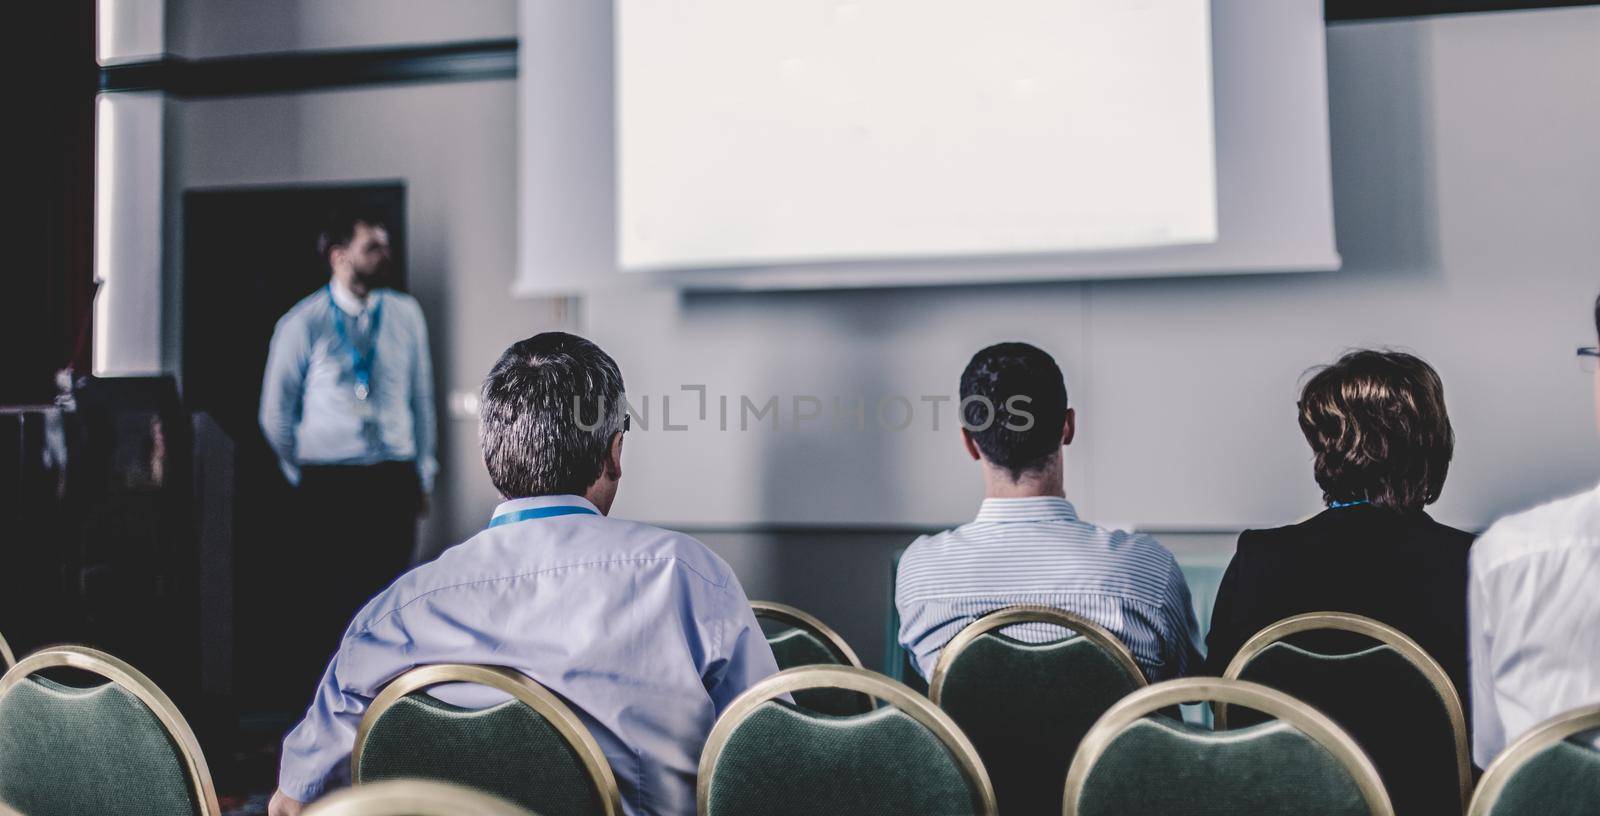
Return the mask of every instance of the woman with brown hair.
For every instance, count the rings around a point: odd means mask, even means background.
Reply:
[[[1314,454],[1314,474],[1328,509],[1301,523],[1274,529],[1244,531],[1219,589],[1208,639],[1207,674],[1220,675],[1245,641],[1262,628],[1291,615],[1321,611],[1347,612],[1373,618],[1400,629],[1434,657],[1464,694],[1466,687],[1466,596],[1468,551],[1474,536],[1435,522],[1423,509],[1440,497],[1453,453],[1454,438],[1438,374],[1425,361],[1406,353],[1363,350],[1349,353],[1308,379],[1299,404],[1299,424]]]

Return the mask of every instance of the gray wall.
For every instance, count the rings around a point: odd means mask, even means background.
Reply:
[[[1600,460],[1587,383],[1573,364],[1572,349],[1587,337],[1600,253],[1600,150],[1600,8],[1579,8],[1333,26],[1328,37],[1336,225],[1345,268],[1329,273],[862,292],[693,295],[648,292],[593,295],[586,300],[583,328],[619,358],[635,396],[679,394],[678,422],[690,406],[680,384],[706,383],[713,394],[779,395],[866,396],[949,394],[967,354],[988,341],[1016,338],[1038,342],[1061,359],[1080,412],[1082,441],[1069,449],[1069,491],[1092,517],[1158,527],[1227,528],[1283,522],[1316,507],[1318,496],[1293,413],[1298,381],[1306,369],[1356,345],[1399,346],[1430,358],[1443,373],[1461,444],[1439,516],[1470,528],[1543,497],[1594,484]],[[948,427],[935,433],[928,414],[904,432],[718,431],[716,421],[634,435],[622,511],[639,517],[682,524],[811,523],[943,524],[966,518],[974,506],[978,482]]]
[[[1195,539],[1197,550],[1225,556],[1230,530],[1292,520],[1315,509],[1318,497],[1292,411],[1303,370],[1357,344],[1395,345],[1421,352],[1442,370],[1461,443],[1439,517],[1475,529],[1503,512],[1594,484],[1600,469],[1589,384],[1572,361],[1572,347],[1592,340],[1589,310],[1600,281],[1600,150],[1600,9],[1580,8],[1336,25],[1328,39],[1336,220],[1345,268],[1335,273],[914,290],[682,296],[669,292],[596,295],[582,304],[509,298],[515,262],[516,93],[508,80],[186,102],[177,115],[176,184],[186,186],[398,178],[407,180],[412,284],[433,326],[441,402],[473,389],[504,345],[536,331],[560,326],[588,332],[618,357],[634,394],[654,396],[655,428],[630,435],[619,514],[699,529],[745,576],[752,594],[798,603],[841,625],[872,662],[882,642],[884,555],[905,532],[748,533],[754,523],[933,527],[969,517],[981,489],[948,424],[933,432],[925,416],[907,432],[717,431],[714,419],[678,433],[660,431],[659,398],[689,383],[706,383],[712,394],[866,396],[947,394],[971,350],[995,339],[1039,341],[1063,362],[1081,415],[1082,439],[1069,450],[1069,492],[1088,516],[1112,522],[1219,534]],[[441,408],[443,480],[426,536],[436,548],[477,531],[496,499],[477,458],[474,421]],[[672,421],[688,419],[694,404],[681,393]]]

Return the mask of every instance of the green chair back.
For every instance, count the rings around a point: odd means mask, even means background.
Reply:
[[[1296,616],[1269,627],[1245,643],[1224,676],[1255,682],[1281,691],[1320,710],[1354,738],[1376,765],[1397,812],[1408,815],[1461,813],[1472,788],[1464,716],[1459,698],[1443,669],[1414,642],[1391,627],[1371,619],[1339,613],[1315,613]],[[1266,719],[1256,712],[1219,712],[1219,728],[1254,724]]]
[[[170,701],[145,676],[109,655],[79,647],[58,647],[37,652],[12,668],[0,681],[0,802],[29,816],[217,816],[220,812],[206,765],[191,731]],[[107,681],[88,687],[69,686],[40,673],[62,668],[91,673]]]
[[[1162,682],[1134,693],[1109,710],[1085,737],[1067,776],[1063,812],[1068,816],[1107,816],[1134,813],[1182,813],[1191,816],[1393,816],[1394,812],[1374,767],[1351,738],[1318,711],[1279,692],[1245,681],[1203,678]],[[1191,726],[1158,712],[1178,703],[1215,699],[1265,712],[1275,720],[1224,733]]]
[[[1592,816],[1600,812],[1600,704],[1571,712],[1541,724],[1507,748],[1490,766],[1482,778],[1468,812],[1469,816],[1519,816],[1524,813],[1539,816]]]
[[[404,780],[372,783],[342,790],[321,799],[306,809],[305,816],[535,816],[535,814],[497,797],[473,789],[447,783],[419,780]]]
[[[752,608],[780,670],[813,665],[835,665],[861,667],[861,663],[846,641],[832,629],[818,619],[796,608],[771,602],[752,602]],[[820,688],[796,693],[794,699],[797,705],[818,712],[843,716],[868,712],[875,707],[874,701],[867,695],[840,689]]]
[[[790,669],[768,678],[737,699],[717,722],[701,758],[697,792],[699,816],[838,816],[842,814],[873,814],[877,816],[994,816],[994,794],[976,752],[948,717],[906,687],[860,668],[819,666]],[[835,717],[779,700],[784,695],[819,686],[842,688],[883,700],[887,705],[865,713]]]
[[[978,750],[993,783],[1000,808],[1009,816],[1059,813],[1063,785],[1071,760],[1084,734],[1109,708],[1128,694],[1145,686],[1145,679],[1125,647],[1113,635],[1092,622],[1058,610],[1040,607],[1015,607],[987,615],[970,625],[941,652],[930,687],[930,697],[959,725]],[[1026,623],[1044,623],[1066,628],[1071,636],[1052,642],[1032,645],[1000,633],[1000,628]]]
[[[417,668],[393,680],[372,704],[361,724],[352,758],[352,775],[358,785],[385,780],[428,780],[457,784],[493,795],[545,816],[621,816],[620,797],[613,774],[598,746],[570,708],[552,693],[520,674],[498,667],[438,665]],[[446,683],[478,683],[511,695],[512,699],[485,709],[467,709],[445,703],[427,695],[426,688]]]

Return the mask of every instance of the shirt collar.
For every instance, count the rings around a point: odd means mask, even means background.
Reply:
[[[370,292],[365,299],[359,297],[342,283],[336,279],[332,279],[329,284],[333,299],[340,310],[351,316],[357,316],[364,312],[372,303],[375,292]]]
[[[504,501],[497,506],[491,516],[491,523],[493,518],[526,510],[539,508],[563,506],[583,508],[598,515],[602,515],[594,505],[582,496],[572,495],[550,495],[515,499]]]
[[[1039,497],[985,498],[976,517],[975,522],[1026,522],[1049,521],[1078,521],[1074,506],[1062,496],[1040,496]]]

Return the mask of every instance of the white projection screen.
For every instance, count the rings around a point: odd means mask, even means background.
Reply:
[[[625,270],[699,269],[801,262],[1039,254],[1215,242],[1217,235],[1209,0],[808,0],[615,0],[619,266]]]
[[[944,0],[789,1],[738,4],[713,0],[521,1],[519,267],[513,292],[523,296],[569,295],[657,287],[691,290],[882,287],[1326,270],[1339,268],[1333,226],[1322,0],[1006,0],[965,4],[966,32],[948,31],[957,6]],[[882,47],[875,61],[906,64],[900,52],[1003,55],[935,88],[892,73],[890,79],[927,92],[895,110],[938,114],[929,133],[900,117],[890,123],[916,148],[882,144],[886,131],[858,132],[840,121],[866,122],[879,114],[847,99],[812,99],[813,111],[857,104],[851,118],[835,118],[825,144],[803,145],[799,116],[741,123],[752,136],[729,148],[715,132],[707,143],[671,148],[670,141],[705,129],[673,117],[723,104],[703,97],[734,80],[714,75],[704,87],[666,78],[711,70],[703,50],[736,52],[742,73],[765,67],[768,78],[737,77],[738,87],[785,87],[815,73],[820,62],[776,46],[790,38],[812,43],[841,16],[858,29],[887,9],[900,9],[906,21]],[[1041,34],[1014,24],[1029,9],[1058,21],[1082,12],[1125,23],[1140,14],[1176,38],[1181,14],[1201,14],[1183,45],[1137,61],[1099,40],[1100,60],[1074,77],[1058,73],[1084,56],[1032,48]],[[1122,137],[1117,122],[1172,113],[1141,110],[1148,98],[1095,96],[1078,81],[1120,86],[1149,81],[1159,94],[1210,109],[1194,138],[1179,138],[1176,127]],[[733,22],[707,23],[731,42],[707,43],[640,33],[629,14],[642,13],[669,30],[714,7],[745,21],[744,4],[763,11],[747,41],[732,35]],[[814,157],[833,152],[884,160],[861,184]],[[1067,152],[1017,124],[1038,118],[1041,132],[1109,141],[1087,156]],[[1104,184],[1115,159],[1141,184],[1160,183],[1163,193],[1131,195],[1136,184]],[[640,40],[638,59],[668,60],[661,75],[628,82]],[[766,34],[766,15],[788,21],[810,9],[798,32]],[[772,215],[801,202],[803,195],[830,203],[826,213]],[[1066,180],[1078,168],[1107,188],[1106,197],[1091,201],[1088,182]],[[862,96],[880,91],[831,77],[827,89]],[[1068,93],[1083,93],[1089,107],[1060,112]],[[641,220],[645,245],[627,242],[629,219]],[[635,144],[654,120],[659,144]],[[932,217],[962,222],[949,229],[926,228]],[[758,99],[761,117],[779,116],[778,106]],[[1203,56],[1187,74],[1172,66]],[[1057,216],[1078,207],[1080,218]]]

